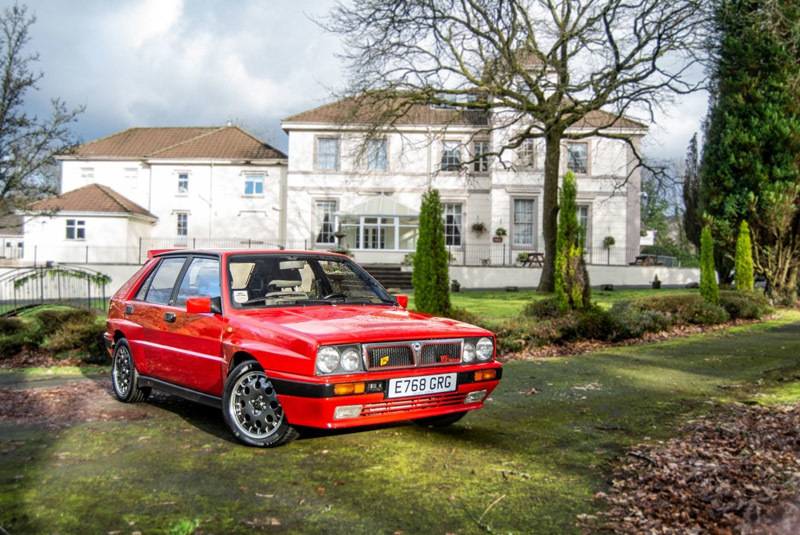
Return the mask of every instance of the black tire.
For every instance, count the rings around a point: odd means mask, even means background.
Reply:
[[[424,427],[446,427],[464,418],[468,411],[462,411],[464,412],[453,413],[445,415],[416,419],[412,421],[418,425]]]
[[[122,338],[115,343],[112,359],[111,378],[115,395],[119,401],[127,403],[134,403],[146,400],[150,392],[150,388],[139,388],[138,383],[139,376],[133,360],[130,347],[126,339]]]
[[[237,366],[229,375],[225,385],[223,396],[223,416],[226,424],[237,439],[248,446],[265,447],[274,447],[286,444],[297,438],[300,434],[289,423],[283,411],[274,388],[259,364],[254,361],[246,361]]]

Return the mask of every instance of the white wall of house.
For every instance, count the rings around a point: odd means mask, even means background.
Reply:
[[[319,201],[335,201],[338,211],[347,212],[371,196],[384,194],[418,211],[422,193],[430,186],[439,189],[443,202],[461,204],[461,248],[450,248],[457,261],[471,263],[490,258],[493,265],[499,261],[496,244],[490,247],[496,229],[501,226],[508,231],[502,256],[510,264],[519,252],[543,251],[542,202],[544,179],[544,142],[534,140],[535,156],[532,167],[519,166],[517,151],[505,150],[501,161],[494,159],[487,172],[477,172],[473,164],[467,172],[448,172],[441,169],[443,147],[446,142],[461,142],[461,161],[470,160],[475,141],[488,140],[496,152],[514,132],[503,130],[494,131],[491,138],[480,133],[480,127],[451,126],[447,127],[407,126],[386,133],[387,171],[367,171],[364,154],[360,154],[364,133],[328,124],[284,123],[289,139],[287,240],[295,246],[315,247],[319,226],[315,211]],[[631,262],[639,250],[627,245],[633,235],[638,243],[640,174],[632,165],[632,155],[626,141],[589,137],[574,142],[585,144],[588,162],[585,174],[577,173],[578,201],[587,219],[587,247],[591,256],[602,256],[609,252],[602,248],[604,239],[612,235],[617,245],[614,264]],[[533,211],[534,225],[532,239],[517,236],[514,218],[514,207],[517,200]],[[395,263],[401,256],[397,250],[382,251],[358,249],[353,243],[345,243],[358,261]],[[339,139],[338,169],[320,170],[319,139]],[[476,221],[484,222],[489,231],[479,235],[470,230]],[[565,141],[562,151],[562,173],[567,171],[567,145],[573,141]],[[638,140],[644,131],[629,129],[622,132]]]
[[[68,263],[85,263],[136,262],[140,237],[148,236],[153,223],[150,219],[115,213],[76,213],[60,212],[52,216],[25,217],[24,225],[26,241],[31,245],[25,248],[23,259],[27,262],[43,263],[49,261]],[[69,228],[73,229],[71,233],[67,233]]]
[[[229,239],[232,247],[242,239],[260,240],[274,245],[281,240],[281,201],[286,174],[286,164],[272,162],[252,163],[212,160],[158,160],[136,161],[110,160],[61,160],[61,193],[67,192],[92,183],[106,185],[149,211],[158,217],[158,221],[151,229],[149,235],[153,237],[173,238],[178,236],[178,214],[186,214],[187,236],[218,240]],[[249,174],[263,177],[263,193],[245,194],[245,186]],[[179,185],[184,185],[184,174],[188,183],[185,192]]]

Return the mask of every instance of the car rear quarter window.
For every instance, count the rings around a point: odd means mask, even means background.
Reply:
[[[157,304],[168,304],[170,298],[174,287],[186,259],[185,257],[164,258],[156,269],[156,272],[146,292],[145,301]]]

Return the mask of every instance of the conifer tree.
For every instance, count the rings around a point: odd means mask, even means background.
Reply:
[[[703,228],[701,235],[701,257],[700,261],[701,267],[701,271],[700,292],[705,302],[712,304],[719,304],[719,289],[716,277],[716,272],[714,262],[714,244],[710,228],[707,226]]]
[[[430,188],[422,197],[420,212],[419,233],[414,260],[412,278],[412,284],[414,288],[414,299],[416,310],[422,312],[439,316],[447,315],[450,310],[448,252],[445,245],[445,231],[442,206],[438,190]]]
[[[556,246],[555,273],[555,289],[559,312],[564,313],[574,309],[582,309],[588,307],[590,302],[590,291],[589,280],[583,256],[584,240],[584,230],[578,223],[576,198],[577,194],[577,185],[573,174],[570,170],[564,177],[559,206],[559,215]]]
[[[743,220],[740,225],[736,246],[735,261],[735,281],[736,289],[743,291],[753,290],[754,286],[754,269],[749,226],[747,221]]]

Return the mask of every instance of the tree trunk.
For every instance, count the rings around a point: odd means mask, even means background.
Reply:
[[[560,172],[560,147],[563,130],[550,128],[545,135],[546,146],[545,155],[544,190],[542,203],[543,237],[545,252],[544,264],[538,288],[538,292],[553,292],[555,284],[555,266],[558,208],[558,180]]]

